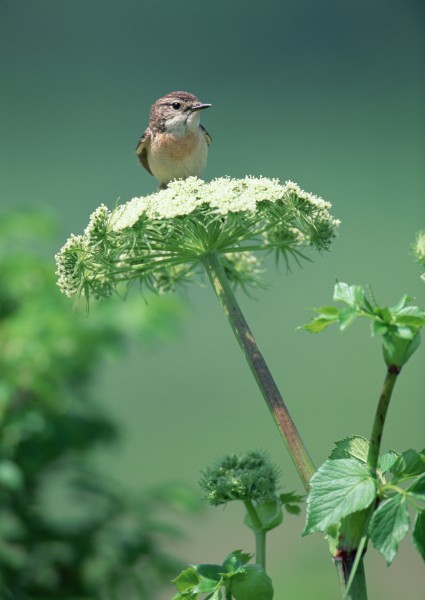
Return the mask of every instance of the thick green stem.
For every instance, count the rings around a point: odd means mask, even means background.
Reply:
[[[388,368],[385,380],[381,392],[376,412],[371,435],[367,463],[375,475],[378,462],[384,426],[389,405],[395,383],[401,368],[393,366]]]
[[[363,513],[356,513],[363,522],[352,524],[354,535],[358,535],[359,530],[363,528],[362,541],[350,544],[349,537],[349,525],[344,536],[344,547],[340,547],[340,556],[335,561],[345,600],[365,600],[367,596],[366,584],[362,554],[365,550],[367,541],[367,525],[371,512],[367,511]],[[373,474],[376,474],[384,427],[389,405],[393,390],[400,368],[395,366],[389,366],[378,402],[373,424],[367,460]],[[351,546],[351,552],[346,550]]]
[[[367,593],[365,573],[363,561],[362,558],[356,568],[356,572],[349,590],[348,595],[346,592],[346,586],[350,576],[353,566],[355,555],[345,556],[343,560],[335,560],[335,563],[340,583],[342,595],[347,600],[367,600]]]
[[[271,413],[279,429],[292,459],[297,469],[306,490],[308,490],[309,481],[315,470],[313,463],[308,453],[263,357],[250,330],[233,293],[219,258],[216,253],[207,253],[202,260],[212,285],[257,383]]]
[[[255,537],[256,547],[256,564],[261,565],[265,571],[266,567],[266,532],[261,529],[262,524],[255,508],[251,500],[245,500],[244,504],[251,521],[253,528]]]

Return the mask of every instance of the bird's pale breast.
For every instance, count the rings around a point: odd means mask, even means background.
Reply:
[[[183,137],[177,137],[167,132],[163,132],[159,135],[154,136],[148,150],[148,160],[150,169],[156,178],[162,183],[167,184],[171,179],[182,178],[186,178],[190,176],[201,176],[206,166],[208,147],[203,131],[199,130],[199,132],[190,132]]]

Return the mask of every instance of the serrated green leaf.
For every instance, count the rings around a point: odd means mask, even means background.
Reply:
[[[357,285],[349,286],[347,283],[340,282],[335,285],[334,292],[334,300],[343,302],[349,306],[353,307],[359,306],[363,303],[364,295],[364,291],[362,286]]]
[[[200,564],[195,567],[199,580],[198,585],[192,590],[201,593],[206,593],[211,592],[221,583],[222,579],[221,573],[223,569],[222,565],[208,564]]]
[[[423,455],[412,449],[409,449],[401,454],[395,463],[391,470],[394,477],[394,482],[420,475],[425,472],[425,461]]]
[[[234,551],[227,556],[223,562],[223,570],[228,573],[232,573],[240,571],[243,566],[249,562],[253,555],[248,553],[244,553],[241,549]]]
[[[370,538],[374,546],[386,560],[387,564],[391,564],[397,554],[399,542],[403,539],[409,529],[410,521],[409,514],[407,509],[405,496],[402,493],[397,495],[383,502],[373,514],[369,524],[369,532]]]
[[[416,479],[407,489],[406,492],[410,495],[421,501],[425,501],[425,473],[424,473]]]
[[[335,443],[335,448],[332,452],[329,458],[331,459],[354,458],[359,460],[364,463],[366,463],[369,449],[369,444],[368,440],[361,436],[351,436]]]
[[[413,532],[413,542],[415,546],[425,561],[425,511],[418,511]]]
[[[311,491],[307,500],[307,520],[304,535],[318,531],[325,531],[331,525],[338,523],[341,519],[354,512],[367,508],[376,497],[377,482],[371,475],[368,467],[358,460],[351,458],[329,459],[319,468],[310,481]]]
[[[262,525],[261,531],[269,531],[277,527],[282,523],[283,515],[280,502],[278,498],[269,498],[258,501],[255,505],[255,509],[258,517]],[[249,513],[247,512],[244,519],[244,524],[255,531],[256,529],[251,520]]]
[[[382,474],[386,474],[387,472],[391,471],[394,465],[400,456],[397,452],[391,450],[384,454],[379,458],[378,463],[378,468]]]
[[[179,592],[184,592],[192,589],[199,583],[199,579],[195,567],[191,566],[181,572],[176,578],[172,580]]]

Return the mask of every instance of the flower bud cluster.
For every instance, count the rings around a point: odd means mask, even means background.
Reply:
[[[243,456],[229,455],[216,463],[213,467],[207,468],[202,472],[201,486],[205,492],[206,499],[210,505],[221,505],[233,500],[249,500],[254,501],[275,496],[278,478],[278,471],[271,463],[266,454],[259,452],[252,451]]]

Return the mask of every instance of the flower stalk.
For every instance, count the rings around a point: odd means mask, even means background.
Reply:
[[[256,564],[261,565],[265,571],[266,569],[266,531],[262,529],[262,524],[257,512],[253,503],[250,499],[244,500],[244,505],[253,525],[255,538],[256,550],[255,552]]]
[[[287,448],[306,490],[308,490],[309,481],[315,470],[313,463],[280,393],[247,323],[234,295],[218,256],[216,253],[206,253],[203,258],[203,263],[211,283],[236,338],[243,352],[260,390],[282,436]]]
[[[400,372],[400,367],[390,366],[387,371],[384,383],[381,392],[375,415],[371,436],[367,462],[372,471],[375,476],[380,450],[385,422],[392,394],[398,375]]]

